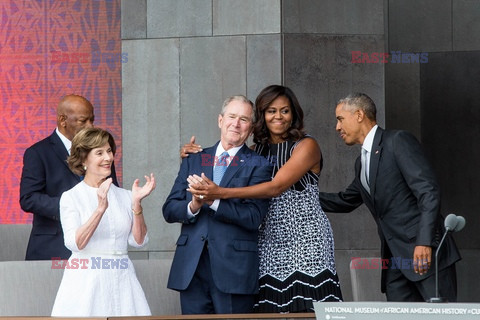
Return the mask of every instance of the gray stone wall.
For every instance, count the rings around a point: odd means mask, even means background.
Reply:
[[[204,147],[213,144],[218,138],[217,116],[223,99],[232,94],[245,94],[253,101],[262,88],[270,84],[285,84],[295,91],[305,111],[307,131],[317,139],[326,161],[321,183],[322,188],[332,191],[341,189],[352,179],[353,165],[358,149],[346,147],[335,132],[334,102],[354,90],[368,92],[379,103],[379,119],[383,124],[384,112],[384,71],[382,65],[351,64],[351,52],[356,50],[380,52],[384,51],[383,16],[383,0],[370,0],[362,6],[352,1],[299,1],[261,0],[236,1],[232,0],[160,1],[122,0],[122,35],[123,51],[128,53],[128,61],[122,69],[123,86],[124,184],[128,187],[135,178],[152,171],[157,175],[158,189],[144,204],[151,241],[147,249],[131,253],[135,258],[152,258],[172,256],[180,226],[166,224],[162,218],[161,207],[172,185],[179,167],[178,150],[193,134]],[[356,213],[345,215],[330,215],[336,242],[337,265],[345,300],[351,300],[349,265],[351,257],[378,255],[378,241],[374,224],[367,210],[361,208]],[[372,19],[362,19],[365,14]]]
[[[353,1],[346,0],[316,1],[293,0],[283,2],[282,12],[284,36],[284,84],[295,92],[305,112],[305,123],[307,131],[316,138],[321,148],[324,160],[324,167],[321,174],[320,189],[330,192],[336,192],[342,190],[352,181],[354,174],[353,164],[360,151],[359,147],[347,147],[335,130],[335,109],[337,101],[353,91],[365,92],[377,102],[379,123],[384,125],[384,64],[352,63],[352,51],[370,52],[384,52],[385,48],[383,0]],[[353,257],[379,256],[379,242],[374,221],[366,207],[363,206],[349,214],[328,214],[334,231],[337,272],[339,273],[344,300],[352,300],[349,264]],[[373,284],[371,290],[380,292],[380,282]]]
[[[474,35],[480,31],[478,2],[466,0],[166,0],[122,0],[122,50],[128,54],[128,63],[123,64],[123,139],[124,186],[129,187],[135,178],[154,171],[157,178],[157,190],[144,204],[151,241],[147,249],[131,253],[136,258],[172,257],[180,226],[164,223],[161,207],[172,185],[180,164],[178,149],[194,135],[202,146],[212,145],[218,138],[217,115],[224,98],[232,94],[245,94],[253,101],[262,88],[274,83],[287,85],[293,89],[305,111],[307,131],[318,140],[323,153],[324,165],[320,185],[324,191],[340,191],[353,179],[353,163],[359,152],[359,147],[346,147],[335,131],[335,102],[352,91],[361,91],[370,95],[377,103],[379,124],[385,127],[407,129],[421,138],[422,130],[420,64],[352,63],[352,50],[370,53],[397,50],[405,52],[479,50],[480,42]],[[379,245],[375,223],[364,206],[351,214],[329,214],[335,237],[337,266],[345,300],[352,300],[349,266],[352,257],[379,256]],[[478,289],[467,291],[462,287],[459,296],[464,301],[479,301]],[[464,255],[470,263],[478,259],[478,244],[469,247]],[[472,274],[472,269],[460,265],[466,276]],[[379,290],[379,281],[368,290]]]
[[[157,179],[157,188],[152,196],[145,200],[144,209],[149,229],[150,242],[147,248],[130,254],[136,258],[157,258],[173,256],[180,225],[164,223],[161,208],[172,186],[180,165],[178,149],[195,134],[198,143],[206,147],[215,143],[219,137],[217,118],[224,99],[232,94],[243,94],[254,100],[259,91],[268,84],[282,82],[281,0],[258,1],[254,0],[239,1],[225,0],[122,0],[122,51],[128,54],[128,62],[124,64],[122,72],[123,101],[124,169],[124,186],[129,187],[136,177],[143,177],[144,173],[155,172]]]
[[[480,56],[480,21],[480,2],[468,0],[388,0],[387,4],[388,18],[388,51],[428,54],[428,60],[423,63],[408,63],[390,64],[386,66],[385,79],[386,124],[388,128],[407,129],[416,135],[422,142],[438,177],[442,193],[442,206],[441,211],[444,216],[452,212],[465,217],[468,225],[459,233],[454,235],[463,258],[457,265],[458,291],[458,300],[467,302],[480,301],[480,290],[473,275],[480,267],[480,245],[478,229],[480,218],[476,211],[480,206],[480,200],[477,194],[480,187],[480,178],[477,164],[480,160],[480,153],[475,141],[480,131],[478,124],[480,117],[477,101],[480,82],[479,66]]]

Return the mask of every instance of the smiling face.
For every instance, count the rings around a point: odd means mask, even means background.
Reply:
[[[285,138],[287,132],[291,126],[293,118],[290,102],[288,98],[284,96],[279,96],[266,108],[264,113],[265,123],[270,133],[271,142],[276,143],[283,142]]]
[[[101,147],[92,149],[88,154],[83,164],[87,169],[85,175],[85,181],[92,182],[93,185],[98,184],[105,180],[109,176],[111,175],[111,168],[114,158],[113,151],[108,142]]]
[[[345,104],[343,103],[336,106],[336,118],[337,120],[336,129],[340,134],[340,136],[344,141],[347,145],[362,144],[365,137],[363,134],[361,121],[363,117],[362,111],[358,109],[353,109],[345,108]]]
[[[223,115],[219,115],[218,120],[218,125],[221,130],[221,142],[224,149],[227,150],[231,148],[241,146],[246,141],[252,130],[253,114],[252,106],[248,103],[237,100],[233,100],[225,107]]]

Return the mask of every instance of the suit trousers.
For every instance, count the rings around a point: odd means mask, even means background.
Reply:
[[[404,276],[400,269],[395,269],[389,268],[386,272],[386,291],[387,301],[394,301],[403,302],[407,301],[420,302],[425,302],[430,298],[435,297],[435,275],[433,274],[427,278],[419,281],[410,281]],[[454,264],[444,269],[439,271],[438,277],[439,295],[441,297],[447,298],[448,302],[456,302],[457,298],[457,285],[455,264]]]
[[[255,300],[255,295],[233,294],[225,293],[220,291],[215,284],[213,279],[210,265],[210,261],[208,249],[208,243],[206,243],[203,250],[196,270],[192,280],[186,290],[180,291],[180,298],[182,314],[223,314],[246,313],[252,313]]]

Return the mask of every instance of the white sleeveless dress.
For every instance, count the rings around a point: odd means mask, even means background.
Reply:
[[[79,250],[75,241],[75,231],[90,218],[97,206],[97,189],[81,182],[73,188],[63,194],[60,201],[60,213],[62,226],[64,233],[66,247],[71,250],[72,254],[67,263],[63,261],[56,264],[66,266],[52,311],[52,316],[72,317],[147,316],[151,314],[145,295],[136,276],[134,267],[127,254],[127,244],[137,247],[143,247],[148,241],[147,235],[143,244],[136,243],[131,232],[133,219],[131,208],[131,192],[117,187],[112,184],[108,193],[108,207],[94,234],[87,245],[83,250]]]

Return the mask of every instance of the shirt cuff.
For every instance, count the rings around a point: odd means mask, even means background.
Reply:
[[[189,217],[190,218],[195,217],[200,212],[201,208],[194,213],[191,211],[190,206],[191,200],[187,205],[187,214]]]
[[[212,204],[212,205],[209,206],[212,210],[216,211],[218,210],[219,202],[220,204],[220,199],[216,199]]]

